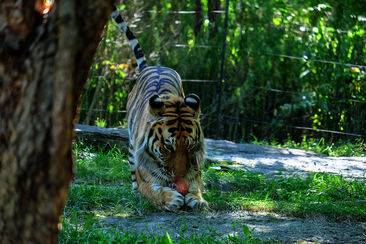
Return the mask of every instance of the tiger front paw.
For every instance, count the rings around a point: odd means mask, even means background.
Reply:
[[[186,205],[195,210],[198,209],[200,209],[208,207],[208,203],[207,202],[201,195],[202,194],[188,193],[185,197],[185,199],[184,200]]]
[[[169,211],[175,212],[179,210],[184,204],[184,196],[175,190],[174,190],[171,188],[167,187],[163,187],[161,190],[161,197],[162,209]]]

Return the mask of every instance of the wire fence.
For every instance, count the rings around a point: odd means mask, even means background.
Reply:
[[[227,101],[222,102],[222,79],[226,82],[230,82],[229,78],[224,76],[224,65],[227,57],[225,57],[226,33],[228,19],[229,1],[227,0],[225,10],[201,11],[164,11],[164,13],[172,15],[195,15],[205,13],[212,13],[220,15],[225,14],[224,27],[224,34],[222,38],[222,45],[217,45],[197,44],[193,45],[184,43],[172,43],[165,45],[170,48],[183,49],[212,49],[222,53],[219,71],[218,79],[201,79],[192,77],[186,78],[182,78],[183,83],[203,84],[210,85],[210,89],[217,89],[215,101],[217,107],[202,114],[202,120],[207,122],[206,126],[215,127],[217,132],[221,132],[220,125],[220,120],[232,120],[238,123],[243,123],[261,124],[268,127],[289,128],[294,130],[309,131],[316,133],[326,133],[334,135],[342,135],[352,137],[357,137],[366,138],[365,130],[357,131],[343,131],[326,128],[321,128],[321,126],[280,123],[273,123],[273,121],[253,119],[243,116],[238,113],[232,116],[221,112],[221,107],[230,107],[231,105]],[[361,64],[342,62],[335,60],[320,59],[310,55],[303,55],[303,56],[264,51],[255,52],[251,51],[252,56],[257,56],[265,55],[290,60],[298,60],[304,63],[313,63],[326,64],[345,67],[352,73],[356,75],[365,76],[366,72],[366,66]],[[314,92],[306,91],[300,91],[288,89],[279,89],[275,87],[259,85],[247,84],[248,88],[260,90],[273,94],[287,94],[306,98],[310,96],[316,97],[319,95]],[[359,110],[366,109],[365,105],[366,101],[351,97],[327,96],[328,99],[338,104],[353,103]],[[94,109],[92,112],[105,116],[107,114],[125,114],[126,110]],[[313,27],[309,26],[305,27],[292,22],[293,28],[289,28],[289,32],[313,32]],[[338,33],[346,35],[350,32],[340,28],[332,30]],[[153,11],[149,10],[148,13],[161,14],[163,11]],[[82,111],[87,112],[88,108],[81,108]],[[179,20],[173,23],[180,24]],[[358,71],[354,71],[357,67]],[[217,133],[216,137],[220,137]]]

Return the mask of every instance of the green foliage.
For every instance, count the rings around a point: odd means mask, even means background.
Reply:
[[[126,73],[135,69],[129,58],[132,58],[128,44],[124,43],[125,38],[113,22],[110,22],[105,28],[95,59],[90,71],[88,82],[81,98],[80,113],[80,122],[87,124],[94,124],[98,126],[106,127],[116,126],[124,120],[129,88],[131,85],[130,78]]]
[[[95,125],[99,127],[106,127],[106,120],[102,119],[101,120],[98,116],[95,122]]]
[[[322,137],[320,139],[314,138],[307,138],[305,135],[302,139],[300,143],[293,140],[289,137],[280,144],[276,139],[270,139],[270,141],[258,141],[258,138],[252,135],[254,140],[250,141],[254,144],[263,145],[268,145],[280,148],[293,148],[300,149],[317,153],[329,156],[358,156],[363,157],[365,156],[366,146],[364,143],[364,141],[359,138],[354,140],[354,142],[341,140],[336,142],[328,141]]]
[[[287,134],[291,134],[294,140],[299,142],[304,135],[317,138],[338,139],[343,135],[316,130],[321,129],[366,135],[366,109],[365,54],[366,50],[365,37],[364,5],[359,1],[351,0],[341,2],[334,0],[318,1],[248,0],[230,0],[229,19],[225,65],[221,128],[226,138],[238,141],[249,141],[251,133],[262,139],[277,138],[277,140],[286,140]],[[217,80],[219,76],[224,14],[212,13],[218,9],[224,9],[225,0],[207,1],[157,1],[139,2],[127,0],[121,6],[122,13],[138,37],[145,53],[149,64],[168,66],[177,70],[183,79]],[[132,85],[136,68],[131,50],[125,38],[112,21],[107,26],[90,73],[88,85],[82,97],[80,122],[90,124],[98,118],[103,118],[106,122],[106,126],[119,126],[125,118],[127,94]],[[206,136],[211,137],[216,134],[216,83],[199,83],[185,82],[186,93],[195,92],[201,97],[203,114],[202,123]],[[310,128],[300,131],[299,127]]]

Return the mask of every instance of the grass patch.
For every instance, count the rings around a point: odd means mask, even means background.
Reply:
[[[206,199],[210,202],[211,208],[218,210],[234,209],[261,210],[272,211],[299,216],[304,216],[315,213],[322,214],[339,219],[351,218],[365,221],[366,217],[366,187],[365,182],[355,179],[345,179],[340,175],[334,175],[326,173],[309,173],[305,179],[298,176],[284,177],[278,174],[275,178],[248,171],[236,170],[218,171],[209,167],[203,172],[203,179],[207,186]]]
[[[75,178],[75,182],[83,182],[103,184],[111,185],[121,183],[125,183],[129,182],[131,177],[129,169],[128,159],[126,155],[122,154],[118,148],[113,148],[109,151],[105,153],[103,151],[85,147],[75,146],[74,150],[76,158]]]
[[[92,215],[88,216],[83,224],[80,224],[75,212],[70,219],[64,219],[62,224],[63,228],[59,236],[59,242],[62,243],[135,243],[156,243],[161,244],[180,243],[184,244],[191,243],[200,243],[205,244],[218,243],[239,243],[237,244],[246,243],[274,243],[272,242],[265,242],[251,235],[249,228],[245,225],[239,230],[236,229],[235,222],[233,224],[233,230],[237,231],[241,234],[221,236],[213,230],[208,233],[202,234],[196,232],[192,235],[186,236],[182,231],[183,225],[180,232],[180,238],[173,241],[172,233],[167,232],[163,235],[159,235],[149,232],[145,232],[137,233],[129,231],[125,231],[120,227],[105,227],[101,228],[94,220]]]
[[[294,176],[289,177],[281,175],[268,176],[248,171],[229,169],[225,171],[216,171],[218,165],[211,164],[204,167],[202,176],[206,185],[204,197],[209,203],[211,211],[249,210],[254,211],[272,211],[290,216],[303,217],[314,214],[320,214],[338,220],[366,221],[366,183],[362,180],[345,178],[341,176],[324,173],[311,173],[305,178]],[[167,233],[163,236],[155,233],[134,233],[124,230],[120,227],[100,226],[97,219],[108,217],[131,216],[141,215],[159,211],[138,193],[132,193],[130,175],[127,157],[117,149],[113,149],[107,152],[79,147],[75,147],[76,161],[75,178],[70,189],[67,204],[64,210],[63,225],[59,238],[61,243],[93,243],[98,242],[105,243],[173,243],[171,236]],[[264,243],[260,239],[254,238],[248,228],[243,226],[241,237],[228,235],[220,236],[213,231],[203,235],[197,234],[182,236],[175,243],[220,243],[224,242],[239,243]]]
[[[107,216],[111,214],[136,212],[143,213],[151,211],[156,211],[156,208],[140,195],[132,192],[131,178],[127,156],[121,153],[119,149],[113,148],[107,152],[90,148],[80,147],[75,147],[76,160],[75,175],[74,180],[70,188],[67,204],[65,208],[66,215],[70,215],[73,210],[77,210],[81,213],[86,212],[100,212]]]
[[[327,141],[323,138],[318,139],[316,138],[308,138],[304,136],[301,142],[297,142],[289,138],[282,142],[278,142],[275,138],[269,141],[258,141],[256,137],[253,135],[254,141],[251,143],[259,145],[273,146],[279,148],[286,148],[299,149],[309,151],[328,156],[338,156],[336,157],[345,156],[349,157],[354,156],[364,157],[366,154],[366,145],[363,139],[358,138],[354,141],[336,141],[338,142]]]

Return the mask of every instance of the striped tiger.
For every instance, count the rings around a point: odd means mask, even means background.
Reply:
[[[148,66],[140,46],[137,40],[115,7],[112,17],[128,39],[137,60],[139,75],[136,83],[128,97],[127,110],[127,119],[129,134],[129,159],[133,189],[138,191],[160,209],[171,211],[177,211],[184,206],[194,209],[199,209],[208,205],[202,196],[204,186],[201,177],[201,168],[204,161],[205,150],[204,139],[199,120],[200,112],[200,98],[194,94],[184,95],[181,79],[178,73],[170,68],[158,66]],[[181,177],[188,185],[188,192],[182,194],[173,188],[175,177]]]

